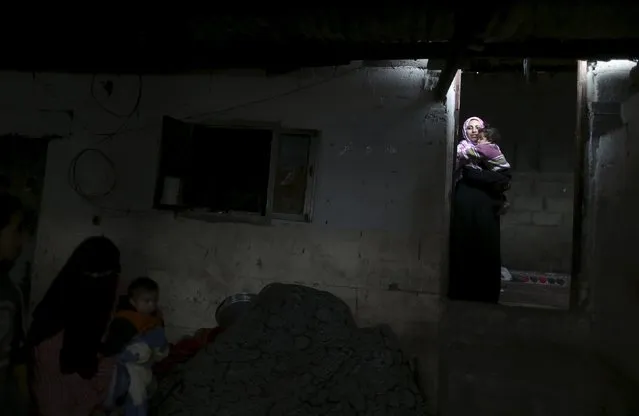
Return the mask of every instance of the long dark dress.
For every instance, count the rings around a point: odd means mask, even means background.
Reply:
[[[469,168],[464,168],[462,177],[456,184],[452,202],[453,206],[451,222],[449,298],[458,300],[497,303],[499,299],[501,279],[500,220],[496,212],[494,195],[496,190],[505,189],[510,181],[509,172],[500,173]]]

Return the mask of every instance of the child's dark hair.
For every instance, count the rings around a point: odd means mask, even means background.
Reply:
[[[159,292],[159,285],[152,279],[148,277],[138,277],[129,285],[128,290],[128,294],[129,298],[134,299],[142,294],[146,293],[150,293]]]
[[[487,125],[483,128],[479,130],[480,134],[482,134],[486,140],[492,143],[496,143],[500,141],[501,140],[501,136],[499,132],[496,128]]]
[[[0,230],[4,229],[11,221],[11,217],[15,214],[23,211],[23,207],[21,201],[17,198],[6,193],[0,193]]]

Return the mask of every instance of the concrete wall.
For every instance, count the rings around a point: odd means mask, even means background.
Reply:
[[[590,197],[586,210],[586,221],[588,230],[584,270],[591,284],[591,308],[593,316],[593,333],[597,348],[608,366],[631,387],[626,392],[617,385],[618,395],[637,391],[639,384],[639,360],[636,353],[639,343],[636,328],[639,322],[639,282],[636,271],[639,267],[639,261],[634,244],[639,233],[636,215],[639,208],[639,184],[636,180],[639,173],[639,95],[630,96],[629,72],[635,63],[610,61],[593,66],[590,72],[591,108],[591,124],[592,136],[590,146],[591,173],[588,190]],[[639,413],[639,407],[635,401],[633,410]]]
[[[437,389],[443,415],[583,415],[620,414],[629,408],[625,398],[614,385],[630,385],[600,365],[593,351],[621,354],[620,365],[634,359],[623,338],[634,330],[626,312],[634,313],[631,271],[603,269],[620,258],[618,229],[601,215],[610,199],[599,199],[599,217],[587,226],[609,237],[589,240],[591,266],[602,276],[622,276],[624,280],[602,298],[592,297],[596,312],[561,312],[441,301],[438,294],[446,241],[446,136],[451,134],[452,93],[446,106],[432,105],[423,87],[432,81],[427,72],[415,68],[340,69],[336,72],[310,70],[268,80],[258,74],[144,78],[143,96],[138,114],[113,138],[104,142],[102,134],[118,129],[123,121],[106,114],[90,95],[91,77],[62,75],[1,74],[0,83],[6,94],[0,96],[0,131],[45,131],[66,136],[50,148],[36,260],[35,299],[39,298],[74,246],[86,236],[105,233],[122,248],[125,279],[145,272],[160,281],[165,293],[163,300],[173,336],[211,322],[217,301],[236,290],[254,290],[271,281],[296,281],[333,291],[349,303],[363,324],[389,322],[399,334],[409,354],[419,354],[430,403],[435,405]],[[320,154],[314,224],[281,224],[265,227],[231,224],[209,224],[150,211],[162,115],[201,120],[219,117],[282,121],[287,126],[322,130],[324,140]],[[115,161],[120,182],[111,198],[91,204],[74,194],[67,184],[67,166],[80,149],[98,144]],[[110,77],[114,82],[114,94],[103,105],[126,114],[137,94],[137,79]],[[627,203],[628,211],[610,207],[607,215],[626,214],[624,241],[632,241],[630,184],[623,180],[625,197],[613,201]],[[599,340],[607,336],[614,342],[608,347],[593,341],[593,326]],[[97,163],[89,171],[97,187],[101,182]],[[94,214],[104,217],[101,226],[91,225]],[[626,256],[624,266],[632,266],[632,256]],[[626,306],[616,308],[617,294]],[[605,184],[615,181],[612,172]]]
[[[23,204],[31,213],[34,217],[33,227],[28,227],[28,237],[19,258],[15,262],[10,273],[11,279],[20,286],[24,293],[30,293],[32,264],[34,259],[36,242],[35,227],[41,201],[48,142],[40,138],[13,137],[0,137],[0,173],[11,179],[10,192],[20,198]]]
[[[297,282],[331,291],[347,301],[362,324],[391,323],[410,354],[419,353],[430,375],[437,373],[436,337],[440,306],[439,287],[448,212],[445,206],[447,135],[452,134],[453,94],[449,94],[447,106],[432,103],[426,88],[432,85],[432,74],[417,68],[360,68],[356,65],[335,69],[310,69],[279,77],[268,78],[259,73],[242,73],[144,78],[139,109],[123,128],[125,118],[112,116],[103,108],[126,115],[135,104],[139,86],[137,77],[97,76],[94,92],[99,103],[91,95],[92,76],[1,73],[0,88],[6,92],[0,99],[0,133],[39,131],[65,136],[50,146],[37,248],[34,282],[34,301],[39,299],[74,247],[87,236],[104,233],[121,247],[124,281],[146,273],[160,283],[169,334],[173,338],[202,326],[214,326],[213,314],[219,301],[236,291],[256,291],[272,281]],[[194,121],[233,119],[281,122],[285,127],[321,130],[313,224],[284,223],[268,226],[205,223],[151,210],[163,115]],[[114,192],[105,199],[89,202],[76,194],[68,184],[68,167],[74,156],[85,147],[99,147],[115,162],[118,181]],[[101,190],[111,180],[102,160],[88,158],[78,166],[78,178],[88,190]],[[108,98],[100,85],[107,80],[113,81],[113,94]],[[425,383],[434,404],[434,376]],[[92,225],[94,215],[103,218],[99,226]]]
[[[503,217],[502,232],[502,253],[504,265],[512,269],[548,272],[570,272],[572,247],[572,223],[575,158],[576,97],[577,87],[575,64],[575,73],[538,73],[528,84],[522,73],[463,73],[461,93],[461,120],[474,115],[482,117],[485,121],[498,128],[502,135],[501,147],[512,166],[514,175],[511,190],[508,195],[512,203],[512,210]]]

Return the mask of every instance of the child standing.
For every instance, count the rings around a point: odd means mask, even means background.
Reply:
[[[500,134],[496,128],[485,126],[479,130],[479,136],[477,141],[474,145],[469,143],[467,146],[458,146],[457,151],[457,156],[458,160],[466,162],[467,165],[479,169],[484,169],[496,172],[505,172],[511,168],[511,166],[505,157],[500,148],[496,143],[500,138]],[[510,184],[504,189],[496,190],[496,198],[499,202],[497,211],[500,216],[507,211],[510,205],[504,192],[510,188]]]
[[[168,343],[166,339],[163,322],[157,307],[159,296],[159,287],[157,283],[148,277],[141,277],[136,279],[130,284],[127,295],[121,298],[114,318],[110,326],[107,337],[103,346],[103,354],[107,356],[118,355],[121,362],[126,369],[130,379],[128,392],[125,404],[125,416],[146,416],[148,412],[148,390],[153,380],[152,369],[153,364],[164,358],[168,353]]]

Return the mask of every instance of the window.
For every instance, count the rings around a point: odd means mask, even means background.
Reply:
[[[160,167],[155,197],[155,208],[184,212],[210,220],[268,223],[273,219],[310,222],[312,215],[312,202],[315,171],[314,162],[318,135],[316,131],[285,129],[273,125],[238,123],[211,125],[187,123],[166,116],[163,121]]]

